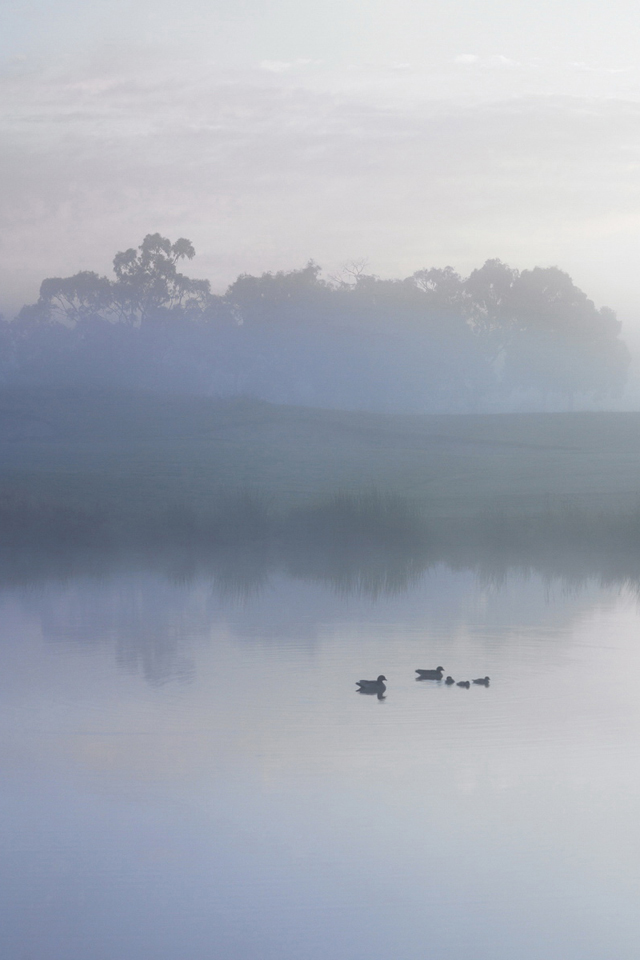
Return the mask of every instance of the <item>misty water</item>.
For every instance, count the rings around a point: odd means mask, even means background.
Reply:
[[[576,585],[513,574],[496,583],[442,567],[431,571],[406,592],[370,597],[275,575],[255,591],[219,585],[209,576],[172,577],[138,569],[5,586],[0,596],[1,800],[5,854],[0,865],[0,953],[5,960],[418,960],[592,960],[637,958],[640,938],[640,764],[640,611],[634,589],[589,582]],[[414,680],[414,669],[441,665],[457,679],[491,676],[490,687],[461,688]],[[385,699],[356,694],[354,681],[383,673],[389,680]]]

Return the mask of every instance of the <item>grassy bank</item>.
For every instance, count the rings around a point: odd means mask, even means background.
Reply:
[[[640,414],[562,414],[404,417],[274,406],[248,400],[218,401],[205,398],[30,394],[0,395],[0,577],[26,576],[39,565],[53,572],[127,560],[178,566],[211,565],[220,577],[260,579],[273,569],[330,582],[338,589],[399,589],[435,563],[472,567],[494,577],[512,566],[573,578],[593,575],[616,580],[640,581]]]
[[[591,512],[610,512],[634,507],[640,495],[640,414],[563,414],[400,416],[276,406],[248,400],[218,401],[206,398],[106,395],[67,396],[31,393],[0,396],[0,492],[20,491],[35,498],[92,510],[97,502],[121,513],[165,509],[182,502],[201,512],[213,511],[220,490],[256,489],[281,511],[341,492],[375,489],[421,504],[431,516],[474,516],[498,511],[527,514],[573,506]]]

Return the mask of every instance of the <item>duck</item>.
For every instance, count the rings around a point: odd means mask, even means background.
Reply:
[[[468,689],[470,688],[470,683],[467,679],[467,681],[461,681],[457,682],[456,686],[462,687]]]
[[[387,678],[383,675],[379,675],[376,680],[362,680],[356,681],[356,685],[360,689],[356,692],[361,692],[381,694],[386,690],[385,682]]]
[[[432,669],[416,669],[415,671],[419,676],[415,679],[424,680],[442,680],[442,676],[444,669],[441,665],[434,670]]]
[[[448,685],[452,685],[455,683],[454,678],[450,677],[452,676],[447,676],[445,680],[445,684]]]
[[[490,682],[490,678],[487,676],[483,678],[474,679],[472,682],[477,685],[482,685],[486,687],[488,687]]]

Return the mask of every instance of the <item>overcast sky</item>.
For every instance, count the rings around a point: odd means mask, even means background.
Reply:
[[[108,272],[114,252],[137,244],[148,231],[191,238],[199,254],[189,270],[223,290],[239,273],[294,268],[313,258],[332,274],[345,260],[367,258],[371,273],[403,277],[422,267],[452,265],[464,273],[493,256],[517,267],[555,264],[567,270],[597,303],[616,308],[629,333],[640,328],[640,65],[640,5],[629,0],[506,2],[395,0],[183,0],[179,4],[165,0],[4,0],[0,32],[0,70],[3,147],[0,158],[0,303],[7,312],[36,299],[41,278],[89,269]]]

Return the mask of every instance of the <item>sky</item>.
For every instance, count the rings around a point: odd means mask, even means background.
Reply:
[[[313,259],[331,276],[351,260],[366,260],[369,273],[404,277],[423,267],[451,265],[464,274],[495,256],[515,267],[559,265],[597,302],[616,309],[629,336],[640,336],[640,294],[636,280],[640,232],[640,6],[627,0],[512,2],[384,0],[295,0],[157,0],[4,0],[0,25],[0,306],[8,315],[37,298],[40,280],[88,269],[109,273],[114,252],[137,245],[148,232],[192,239],[198,253],[188,272],[209,279],[219,293],[240,273],[296,268]]]

